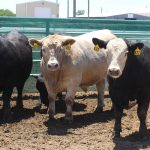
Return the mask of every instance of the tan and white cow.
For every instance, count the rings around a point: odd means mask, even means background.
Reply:
[[[54,117],[55,111],[55,104],[56,94],[59,92],[66,91],[66,95],[65,100],[67,108],[66,112],[65,119],[69,120],[73,120],[72,111],[72,107],[74,98],[78,87],[82,87],[81,88],[95,84],[97,88],[98,94],[98,99],[97,110],[103,111],[104,101],[104,87],[107,68],[106,55],[102,48],[100,51],[94,51],[93,49],[97,50],[97,49],[92,42],[92,37],[96,37],[107,41],[116,37],[110,30],[98,30],[74,37],[70,36],[58,35],[50,35],[39,41],[32,39],[29,41],[32,46],[37,45],[41,46],[42,52],[41,69],[45,82],[49,97],[49,108],[48,112],[50,117]]]

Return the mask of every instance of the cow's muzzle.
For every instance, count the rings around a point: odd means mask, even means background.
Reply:
[[[52,71],[58,70],[59,68],[59,64],[57,63],[48,63],[47,65],[48,69],[50,69]]]
[[[121,74],[120,70],[116,68],[109,68],[108,71],[108,75],[113,78],[119,78]]]

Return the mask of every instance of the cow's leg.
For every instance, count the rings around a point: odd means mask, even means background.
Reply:
[[[51,119],[53,119],[55,114],[55,106],[56,94],[54,93],[48,93],[49,105],[48,112],[50,120]]]
[[[72,108],[73,104],[76,91],[77,87],[75,88],[71,88],[70,86],[67,90],[66,96],[65,99],[66,106],[67,108],[65,116],[65,120],[70,121],[74,120],[73,119],[72,112]]]
[[[13,89],[14,88],[8,88],[6,89],[5,90],[4,88],[2,97],[3,101],[3,117],[4,121],[7,121],[11,120],[11,115],[10,100],[11,96]]]
[[[22,85],[17,86],[18,95],[17,100],[17,104],[16,102],[17,109],[22,109],[23,107],[22,95],[24,84],[20,84]]]
[[[102,81],[99,81],[96,85],[98,93],[98,98],[96,110],[98,112],[102,112],[103,111],[104,103],[104,92],[105,84],[105,80],[100,80]]]
[[[112,98],[114,94],[113,94],[111,89],[109,85],[108,90],[109,92],[109,97]],[[112,105],[110,111],[113,112],[114,112],[114,104],[112,100],[111,98],[111,101]],[[109,84],[109,82],[107,83]]]
[[[139,132],[141,137],[145,137],[143,136],[146,135],[147,131],[146,120],[147,113],[149,106],[149,101],[146,99],[141,99],[143,100],[139,100],[138,103],[137,114],[140,121],[140,123]]]
[[[34,108],[36,112],[40,112],[42,105],[41,98],[39,98],[37,104],[36,102],[36,106]]]
[[[115,103],[114,106],[114,111],[115,119],[114,132],[114,137],[120,137],[120,132],[122,131],[121,124],[121,120],[123,113],[123,108],[120,108],[116,107]]]

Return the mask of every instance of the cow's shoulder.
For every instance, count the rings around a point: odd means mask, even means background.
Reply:
[[[16,39],[23,39],[27,40],[27,37],[23,34],[19,32],[17,30],[13,30],[8,33],[2,36],[7,39],[13,39],[11,40]]]

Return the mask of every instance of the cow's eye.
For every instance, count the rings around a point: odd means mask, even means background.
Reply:
[[[62,46],[58,48],[58,51],[59,53],[62,52],[63,48]]]
[[[43,52],[47,51],[43,48],[42,51]]]

